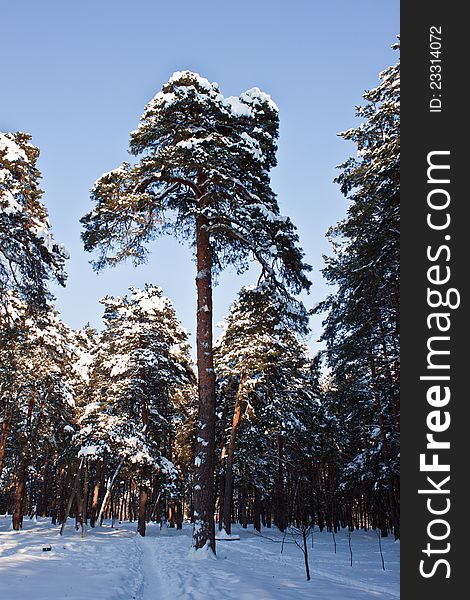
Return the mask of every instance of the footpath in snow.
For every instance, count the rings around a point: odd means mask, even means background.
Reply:
[[[180,531],[169,529],[161,531],[158,525],[150,524],[145,539],[135,535],[136,524],[122,523],[113,528],[108,524],[94,530],[88,529],[85,541],[75,529],[73,520],[69,520],[63,537],[58,535],[59,528],[50,525],[50,519],[25,520],[23,531],[15,532],[10,529],[11,518],[0,516],[0,599],[5,600],[272,600],[373,600],[399,599],[399,543],[390,538],[381,539],[385,567],[383,571],[376,532],[354,531],[351,536],[353,563],[351,568],[347,531],[336,534],[336,555],[331,533],[315,531],[309,542],[309,555],[312,581],[306,582],[302,553],[288,534],[281,554],[283,535],[275,529],[264,529],[261,537],[252,529],[233,528],[241,540],[217,542],[217,559],[190,553],[191,528],[188,524]],[[51,551],[42,551],[50,545]]]

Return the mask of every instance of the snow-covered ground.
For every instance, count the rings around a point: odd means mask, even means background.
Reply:
[[[159,525],[149,524],[147,538],[137,537],[135,524],[123,523],[113,529],[109,524],[89,531],[84,541],[75,529],[73,520],[69,521],[63,537],[58,536],[58,527],[51,526],[49,518],[36,521],[25,519],[23,532],[15,532],[10,529],[11,518],[0,516],[0,599],[5,600],[271,600],[370,600],[374,599],[389,600],[399,598],[399,543],[390,538],[382,539],[385,572],[382,568],[377,536],[374,532],[353,532],[351,536],[353,563],[351,568],[347,531],[336,535],[337,551],[334,555],[333,539],[330,533],[316,531],[308,544],[312,581],[306,582],[302,553],[288,535],[281,555],[282,534],[274,529],[264,529],[262,538],[252,529],[233,528],[235,533],[240,535],[240,541],[218,541],[218,559],[202,558],[190,553],[190,524],[181,531],[169,529],[161,533]],[[52,551],[42,551],[49,544]]]

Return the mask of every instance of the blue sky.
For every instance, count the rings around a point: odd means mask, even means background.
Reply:
[[[361,94],[378,83],[377,73],[397,61],[397,53],[389,49],[399,31],[399,0],[329,0],[258,0],[230,2],[207,0],[132,0],[84,0],[77,2],[27,0],[20,3],[2,3],[2,92],[0,98],[0,131],[29,131],[41,152],[39,167],[43,175],[44,202],[48,209],[56,239],[65,244],[71,254],[67,289],[52,288],[64,320],[75,328],[88,322],[100,328],[102,312],[99,297],[125,293],[129,285],[141,286],[146,282],[160,285],[173,300],[179,317],[194,339],[195,319],[195,267],[189,250],[167,236],[152,243],[149,263],[136,269],[129,263],[96,275],[81,244],[79,219],[90,210],[89,189],[99,176],[127,159],[129,132],[135,129],[144,107],[174,71],[189,69],[219,83],[223,95],[235,95],[256,85],[270,94],[280,109],[281,130],[277,166],[271,179],[282,209],[297,225],[307,261],[313,265],[311,294],[303,299],[311,307],[332,290],[321,280],[322,255],[331,253],[324,232],[344,216],[348,205],[333,180],[337,173],[335,167],[355,151],[354,147],[335,135],[355,124],[354,107],[361,102]],[[254,272],[240,276],[228,270],[221,277],[214,294],[215,322],[222,320],[241,285],[256,281]],[[308,344],[315,350],[321,330],[321,318],[312,319],[313,333]]]

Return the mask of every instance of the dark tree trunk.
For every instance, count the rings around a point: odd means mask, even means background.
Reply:
[[[307,531],[304,527],[302,530],[303,546],[303,550],[305,566],[306,576],[307,581],[310,581],[311,577],[310,575],[310,571],[308,559],[308,550],[307,539],[308,535]]]
[[[10,410],[6,404],[6,406],[3,417],[2,425],[0,431],[0,477],[3,470],[5,453],[5,449],[8,438],[10,426],[14,415],[14,406]]]
[[[171,499],[168,504],[168,521],[170,529],[175,527],[175,505],[174,500]]]
[[[83,512],[84,508],[83,487],[83,469],[81,469],[80,475],[77,486],[76,493],[76,507],[75,520],[76,524],[75,524],[77,531],[81,527],[83,533]]]
[[[18,470],[17,477],[17,481],[14,494],[14,508],[12,518],[12,525],[14,530],[19,530],[22,528],[23,518],[23,507],[26,476],[27,465],[23,461]]]
[[[62,524],[65,519],[65,515],[67,511],[67,494],[71,491],[72,469],[70,466],[65,470],[67,471],[63,480],[63,484],[61,489],[61,493],[59,505],[59,523]]]
[[[84,462],[84,458],[82,456],[80,463],[78,471],[75,478],[74,484],[69,500],[67,504],[62,522],[60,531],[60,535],[62,535],[65,528],[66,522],[68,518],[73,501],[78,489]]]
[[[103,474],[104,470],[103,464],[101,461],[96,464],[95,478],[92,497],[90,513],[90,523],[91,527],[95,527],[99,503],[100,490],[102,485]]]
[[[183,508],[182,501],[177,499],[175,508],[176,518],[176,526],[177,530],[181,530],[183,526]]]
[[[233,466],[235,450],[236,435],[241,416],[242,397],[243,375],[240,380],[237,392],[231,430],[230,439],[226,463],[225,485],[223,513],[223,526],[227,534],[231,534],[231,523],[232,517],[231,513],[233,496]]]
[[[214,499],[214,462],[215,440],[215,380],[213,362],[212,318],[212,281],[211,277],[213,262],[213,258],[207,229],[208,221],[204,215],[198,215],[196,219],[197,291],[197,348],[198,394],[199,399],[196,444],[195,445],[195,460],[194,491],[193,495],[194,511],[193,545],[197,549],[204,547],[207,542],[215,554]]]
[[[86,460],[85,464],[83,481],[82,496],[82,516],[81,514],[82,537],[85,537],[86,532],[88,505],[88,499],[89,477],[89,473],[88,464]]]
[[[121,459],[112,477],[108,482],[107,489],[103,499],[98,517],[99,523],[101,527],[109,501],[110,503],[112,489],[124,463],[124,459]]]
[[[247,498],[246,489],[245,485],[244,484],[241,491],[240,500],[241,500],[240,505],[240,521],[242,525],[242,527],[246,529],[248,524]]]
[[[219,475],[219,501],[218,524],[219,532],[223,527],[223,513],[224,509],[225,487],[225,474],[221,471]]]
[[[37,510],[37,514],[42,517],[46,517],[49,502],[48,487],[49,483],[49,475],[50,453],[49,449],[47,449],[45,461],[44,466],[38,505]]]
[[[260,511],[261,507],[260,500],[260,493],[259,489],[255,487],[254,490],[254,498],[253,515],[253,519],[254,529],[261,533]]]
[[[146,531],[146,521],[148,498],[148,491],[147,486],[141,484],[139,492],[139,501],[138,524],[138,533],[144,538]]]
[[[264,515],[265,513],[265,525],[267,528],[271,528],[272,524],[272,502],[270,501],[265,503],[265,510]]]
[[[58,480],[56,486],[56,493],[54,498],[52,502],[52,509],[51,513],[52,519],[52,524],[56,525],[59,518],[60,520],[60,511],[61,499],[64,494],[65,467],[61,466],[59,470]]]
[[[393,524],[395,539],[400,538],[400,527],[398,513],[396,506],[395,483],[391,473],[389,456],[389,452],[385,420],[382,409],[380,393],[377,383],[377,375],[375,363],[373,356],[372,346],[369,346],[370,358],[371,380],[371,384],[375,402],[375,407],[377,415],[380,431],[382,446],[381,445],[387,476],[387,488],[389,503],[389,508],[391,513]],[[382,532],[386,532],[386,528],[382,528]]]
[[[275,484],[275,525],[283,532],[287,525],[284,483],[284,440],[281,434],[278,437],[278,465]]]

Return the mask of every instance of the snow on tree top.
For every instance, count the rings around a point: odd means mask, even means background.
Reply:
[[[163,90],[158,92],[150,102],[146,106],[146,113],[150,112],[159,107],[170,106],[178,100],[185,97],[189,94],[193,95],[203,104],[209,100],[222,101],[224,97],[220,94],[217,82],[211,83],[205,78],[196,73],[187,71],[178,71],[173,74],[165,85]]]
[[[254,108],[259,107],[263,104],[268,104],[269,108],[277,113],[279,109],[269,94],[262,91],[256,86],[242,93],[239,97],[231,96],[225,98],[220,92],[217,81],[210,83],[207,79],[191,71],[186,70],[174,72],[161,92],[160,90],[147,105],[144,116],[159,107],[169,107],[179,99],[191,93],[202,103],[206,103],[209,99],[218,102],[234,116],[254,117]],[[200,93],[201,89],[205,93]]]
[[[134,287],[130,287],[132,300],[137,302],[144,312],[161,311],[172,306],[171,300],[163,295],[163,292],[161,288],[157,286],[147,286],[147,290],[143,290]]]
[[[244,116],[251,117],[252,113],[251,109],[248,105],[241,102],[239,97],[231,96],[226,98],[225,98],[223,102],[226,107],[228,107],[235,116]]]
[[[205,78],[194,72],[187,70],[174,72],[167,82],[169,83],[175,83],[183,79],[187,79],[189,78],[197,81],[198,85],[202,88],[207,90],[211,90],[215,88],[218,88],[218,84],[215,82],[211,83]]]
[[[263,103],[267,103],[272,110],[279,113],[278,107],[272,99],[270,95],[262,91],[258,87],[254,87],[240,94],[240,98],[247,103],[253,105],[259,105]]]
[[[127,167],[129,163],[123,163],[123,164],[116,168],[104,173],[97,179],[92,187],[92,189],[103,179],[115,176],[124,175]]]
[[[267,103],[270,108],[275,112],[279,112],[279,110],[269,94],[262,92],[258,87],[254,87],[240,94],[240,97],[230,96],[223,100],[223,104],[230,109],[235,116],[244,116],[253,117],[253,112],[252,107]]]

